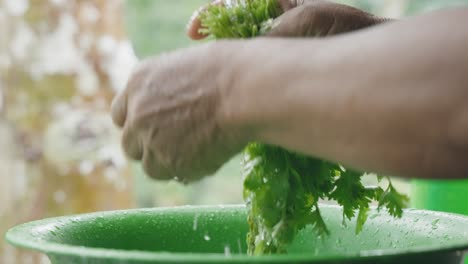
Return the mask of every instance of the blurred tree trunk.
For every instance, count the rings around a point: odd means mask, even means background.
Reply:
[[[58,215],[133,207],[130,182],[126,159],[121,152],[118,133],[112,124],[108,112],[111,99],[116,91],[122,88],[135,60],[132,50],[123,30],[122,1],[116,0],[0,0],[0,190],[0,234],[5,233],[6,229],[18,223]],[[0,263],[42,263],[38,256],[14,250],[0,242]]]

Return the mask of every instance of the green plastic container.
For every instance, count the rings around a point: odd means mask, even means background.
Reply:
[[[342,210],[338,207],[322,205],[322,213],[331,232],[330,236],[319,239],[309,227],[300,232],[289,249],[289,254],[252,257],[245,255],[246,248],[245,239],[247,230],[246,211],[243,206],[211,207],[185,207],[150,209],[143,209],[97,213],[48,219],[24,224],[11,229],[6,235],[7,240],[14,245],[42,252],[48,255],[53,263],[105,264],[110,263],[132,264],[147,263],[374,263],[434,263],[459,264],[462,258],[462,252],[468,248],[468,218],[457,215],[416,210],[406,210],[402,219],[394,219],[383,212],[371,211],[363,232],[355,236],[353,223],[346,226],[342,225]]]
[[[416,208],[455,213],[468,215],[468,180],[413,180],[411,188],[411,201],[412,207]]]
[[[413,180],[411,188],[411,206],[415,208],[446,212],[458,213],[459,214],[468,215],[468,180]],[[467,257],[464,264],[468,264],[468,259]]]

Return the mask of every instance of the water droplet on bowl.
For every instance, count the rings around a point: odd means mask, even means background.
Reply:
[[[373,214],[369,216],[369,219],[373,219],[379,216],[379,214],[375,213],[377,214]]]

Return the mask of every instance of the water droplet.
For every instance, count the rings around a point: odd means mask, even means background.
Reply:
[[[209,235],[207,234],[204,235],[204,240],[206,241],[210,241],[211,239]]]
[[[239,252],[240,255],[242,252],[241,240],[239,239],[237,239],[238,248]]]
[[[339,237],[336,241],[336,245],[339,246],[341,246],[342,242],[342,239],[340,238]]]
[[[265,240],[265,235],[262,231],[259,235],[260,240],[263,241]]]
[[[379,214],[375,213],[377,214],[373,214],[369,216],[369,219],[373,219],[379,216]]]

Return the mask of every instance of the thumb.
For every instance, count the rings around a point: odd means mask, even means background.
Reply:
[[[295,7],[299,4],[297,0],[278,0],[278,3],[283,12],[289,11],[289,10],[294,8]]]

